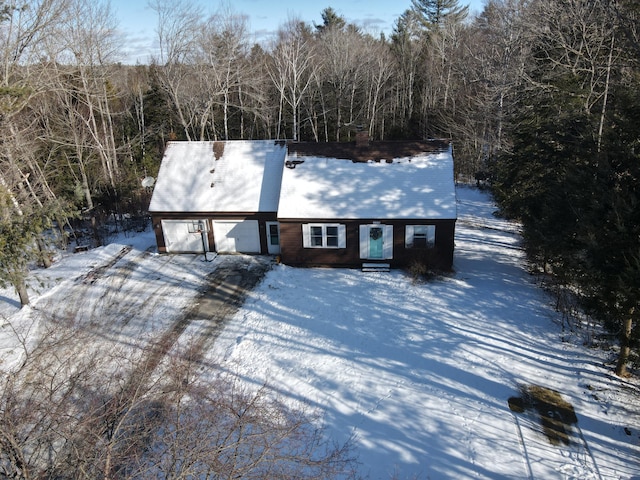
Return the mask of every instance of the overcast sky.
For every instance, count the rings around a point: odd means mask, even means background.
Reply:
[[[251,32],[255,35],[258,42],[268,40],[279,27],[290,18],[296,17],[310,24],[321,24],[321,11],[330,6],[348,21],[355,24],[372,33],[384,32],[389,35],[395,21],[411,4],[411,0],[329,0],[320,2],[304,0],[233,0],[231,10],[235,13],[247,15]],[[155,52],[156,38],[155,30],[157,19],[154,11],[148,7],[148,0],[112,0],[111,4],[117,15],[121,29],[126,36],[126,44],[127,58],[123,59],[126,63],[148,63],[150,56]],[[204,15],[215,13],[222,6],[231,3],[214,0],[200,0]],[[483,0],[467,0],[459,3],[469,4],[472,11],[479,12],[482,8]]]

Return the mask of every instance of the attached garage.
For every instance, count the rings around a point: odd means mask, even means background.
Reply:
[[[203,230],[205,230],[205,222],[197,220],[162,220],[161,222],[164,239],[164,244],[168,253],[203,252],[203,246],[209,251],[208,241],[205,233],[203,236]]]
[[[259,230],[259,222],[256,220],[216,220],[212,222],[213,224],[213,231],[215,242],[216,251],[223,253],[261,253],[261,248]]]
[[[285,141],[262,140],[252,141],[238,141],[169,142],[162,161],[149,208],[158,245],[158,251],[162,253],[202,253],[204,243],[204,250],[224,253],[275,254],[279,252],[279,233],[276,215],[286,148]]]

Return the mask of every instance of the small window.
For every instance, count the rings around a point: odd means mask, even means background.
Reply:
[[[303,234],[303,246],[306,248],[346,248],[346,229],[345,225],[335,224],[302,224]]]
[[[278,225],[276,224],[270,224],[269,227],[269,237],[270,245],[276,246],[279,245],[279,234]]]
[[[435,225],[408,225],[406,228],[406,248],[432,248],[435,244]]]

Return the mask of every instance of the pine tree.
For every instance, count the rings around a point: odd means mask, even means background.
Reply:
[[[22,306],[27,305],[29,301],[26,282],[29,264],[38,259],[42,253],[38,246],[38,237],[44,229],[52,226],[49,217],[42,209],[16,208],[14,197],[7,189],[0,185],[0,287],[4,288],[9,285],[14,287],[19,297]]]
[[[509,136],[513,147],[496,162],[496,196],[505,212],[522,220],[527,249],[533,264],[553,274],[555,279],[577,292],[590,315],[599,319],[620,336],[620,350],[616,367],[616,374],[624,376],[635,340],[640,336],[638,325],[640,297],[640,158],[638,150],[640,103],[640,56],[636,56],[634,25],[619,29],[630,33],[624,37],[616,33],[615,23],[627,17],[612,14],[607,2],[595,2],[588,8],[581,4],[559,4],[549,1],[539,3],[538,16],[532,19],[531,60],[526,66],[527,88],[520,93],[520,105],[510,120]],[[575,24],[588,25],[594,30],[573,29]],[[581,16],[584,22],[575,22],[577,16]],[[589,69],[599,75],[589,75]]]
[[[322,11],[321,15],[323,22],[321,25],[316,25],[316,30],[321,34],[327,31],[332,29],[339,30],[343,30],[346,25],[346,20],[340,15],[331,7],[327,7]]]
[[[426,29],[431,31],[439,29],[446,22],[458,23],[464,21],[468,15],[469,9],[468,5],[464,6],[459,5],[458,0],[412,0],[412,8],[418,15],[421,22]]]

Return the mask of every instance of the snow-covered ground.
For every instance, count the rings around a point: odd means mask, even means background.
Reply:
[[[550,301],[526,271],[516,226],[492,216],[494,208],[486,195],[468,187],[458,191],[459,220],[456,233],[455,274],[426,283],[413,283],[404,272],[374,273],[336,269],[296,269],[281,264],[274,267],[223,330],[204,362],[239,375],[249,385],[268,383],[281,398],[320,411],[329,436],[338,441],[355,438],[362,474],[374,479],[401,478],[442,479],[483,478],[640,479],[640,427],[638,382],[612,376],[609,353],[583,346],[580,333],[564,336]],[[162,256],[145,251],[155,243],[151,234],[147,233],[89,252],[63,257],[52,269],[35,271],[31,284],[33,308],[18,310],[17,298],[11,290],[0,290],[0,359],[3,368],[16,361],[20,352],[13,330],[34,336],[36,313],[45,310],[72,313],[77,319],[100,317],[102,324],[118,326],[100,338],[139,348],[145,339],[163,332],[194,298],[206,274],[234,257],[218,257],[214,262],[202,262],[202,256]],[[524,385],[534,384],[557,390],[575,409],[578,419],[569,445],[551,446],[532,414],[513,414],[506,403]],[[97,268],[102,276],[94,283],[82,280]],[[184,341],[197,333],[198,323],[183,332]],[[134,248],[117,259],[125,244]]]

